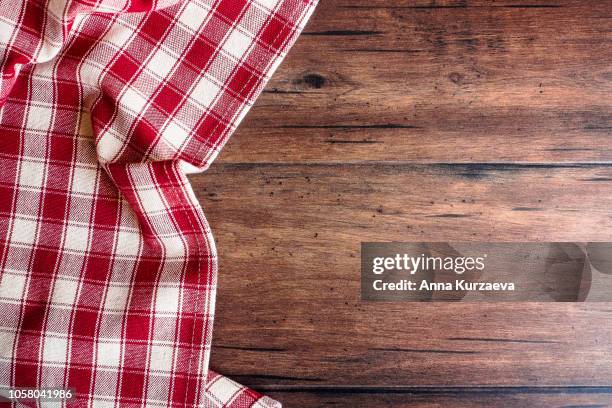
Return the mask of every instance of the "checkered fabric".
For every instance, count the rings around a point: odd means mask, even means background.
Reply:
[[[208,369],[216,285],[216,253],[210,229],[185,174],[206,169],[237,126],[302,29],[315,6],[315,0],[0,0],[0,337],[0,395],[9,396],[9,388],[72,388],[75,397],[62,403],[30,400],[6,403],[15,406],[124,407],[275,407],[281,405]]]

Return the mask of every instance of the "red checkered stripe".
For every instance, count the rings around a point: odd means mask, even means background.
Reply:
[[[206,169],[250,107],[298,35],[316,5],[312,0],[199,0],[184,1],[106,0],[22,0],[0,3],[0,265],[0,395],[6,395],[9,387],[57,387],[74,389],[75,399],[60,405],[102,407],[180,406],[225,407],[277,407],[279,403],[208,370],[216,285],[216,252],[210,228],[184,173]],[[44,406],[44,402],[22,401],[27,406]]]

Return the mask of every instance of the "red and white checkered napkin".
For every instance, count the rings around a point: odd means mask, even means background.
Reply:
[[[209,227],[184,172],[205,170],[236,127],[305,24],[317,0],[0,0],[0,357],[0,395],[9,395],[8,388],[71,388],[76,397],[63,405],[78,407],[277,407],[275,402],[208,370],[217,268],[216,253]],[[43,400],[24,402],[26,406],[47,405]]]

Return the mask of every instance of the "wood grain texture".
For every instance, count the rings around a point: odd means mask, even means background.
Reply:
[[[375,407],[412,408],[416,407],[425,408],[479,408],[502,407],[520,407],[543,408],[557,407],[568,408],[601,408],[608,407],[612,400],[610,396],[604,392],[586,390],[580,393],[571,393],[566,390],[550,393],[550,390],[533,390],[529,392],[514,389],[506,390],[493,389],[479,392],[471,390],[445,390],[437,391],[396,393],[387,389],[381,392],[357,392],[353,390],[305,392],[279,392],[274,395],[284,402],[286,407],[301,407],[305,408],[334,407],[368,408]]]
[[[612,240],[612,2],[587,1],[347,1],[323,0],[302,36],[225,149],[207,172],[190,178],[217,240],[220,263],[219,288],[211,367],[284,402],[286,407],[506,407],[612,407],[612,304],[566,304],[512,303],[508,304],[372,303],[359,301],[360,241],[421,241],[452,240],[531,241]]]
[[[327,1],[321,3],[309,25],[219,160],[225,162],[352,162],[375,161],[446,162],[590,162],[612,160],[609,137],[612,126],[612,86],[611,7],[608,1],[542,1],[529,3],[514,1],[476,1],[434,2],[440,6],[430,7],[430,1]]]

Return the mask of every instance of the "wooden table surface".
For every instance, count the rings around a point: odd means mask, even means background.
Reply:
[[[603,303],[372,303],[360,301],[360,241],[573,241],[612,240],[612,1],[557,0],[503,1],[461,1],[323,0],[306,29],[228,145],[208,171],[191,178],[217,241],[220,260],[219,286],[211,368],[282,401],[285,407],[492,407],[596,407],[612,405],[612,304]]]

